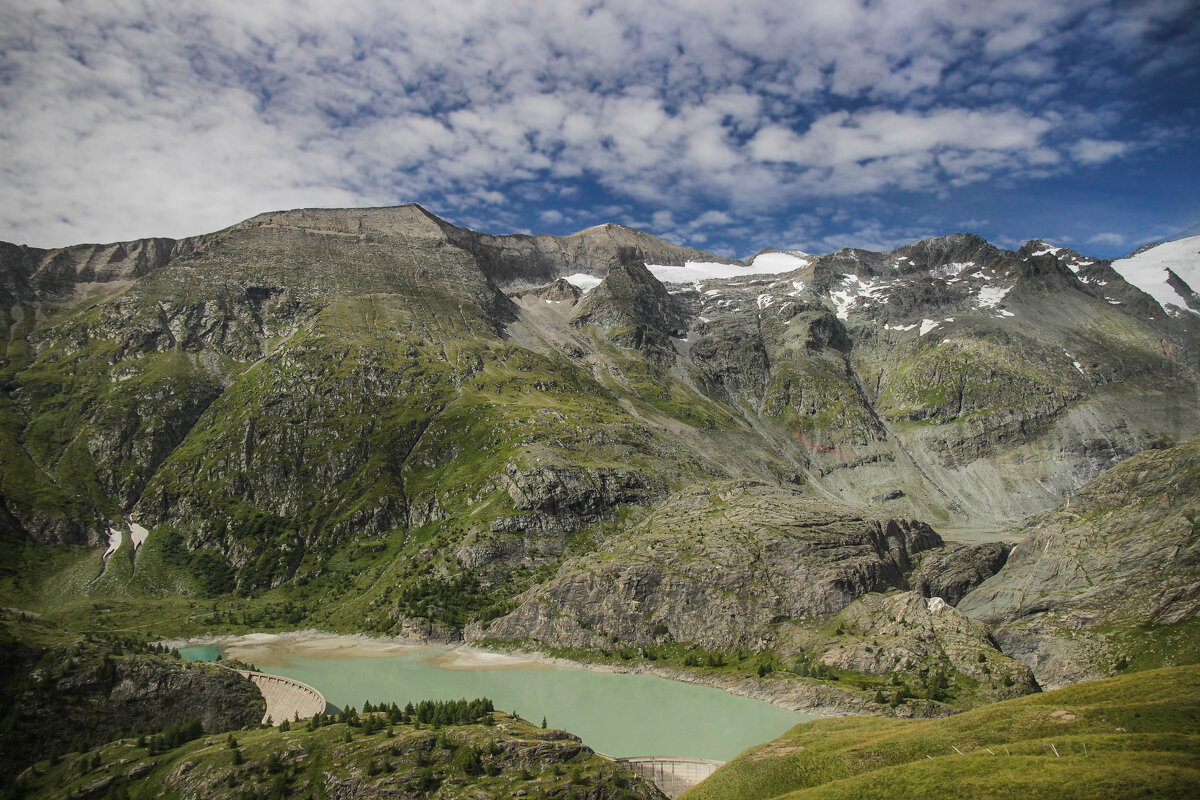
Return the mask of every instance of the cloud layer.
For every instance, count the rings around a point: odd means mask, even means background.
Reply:
[[[611,219],[647,224],[661,234],[729,251],[762,234],[786,238],[771,244],[813,246],[835,227],[884,240],[889,234],[870,219],[846,220],[847,211],[897,193],[945,194],[973,184],[1060,176],[1126,159],[1166,135],[1151,124],[1130,124],[1120,99],[1143,76],[1179,69],[1197,39],[1187,23],[1191,1],[1009,0],[875,0],[696,2],[442,0],[437,4],[202,0],[10,0],[0,12],[0,171],[0,238],[40,245],[203,232],[275,208],[421,202],[461,223],[493,230],[564,228]]]

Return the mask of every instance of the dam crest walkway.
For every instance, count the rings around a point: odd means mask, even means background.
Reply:
[[[258,672],[238,670],[239,674],[250,679],[257,687],[266,701],[266,709],[262,722],[278,725],[285,720],[306,719],[326,711],[327,705],[325,698],[318,690],[304,683],[285,677]]]

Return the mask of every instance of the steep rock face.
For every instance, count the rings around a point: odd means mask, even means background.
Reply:
[[[1140,319],[1099,298],[1072,271],[1073,262],[1031,248],[1027,255],[1005,254],[974,262],[952,263],[941,277],[902,281],[889,278],[889,270],[902,271],[911,263],[892,253],[867,284],[846,282],[844,291],[856,295],[845,311],[854,348],[854,363],[887,430],[941,492],[952,512],[984,520],[1007,516],[992,487],[1003,483],[1006,502],[1034,511],[1052,505],[1104,469],[1160,440],[1176,441],[1190,435],[1195,423],[1195,378],[1163,348],[1161,337]],[[911,300],[922,285],[938,300]]]
[[[155,238],[107,244],[86,244],[48,250],[4,243],[0,248],[0,300],[7,308],[15,303],[67,298],[80,289],[87,291],[89,285],[119,284],[140,278],[178,258],[188,255],[203,245],[208,237],[195,237],[181,240]]]
[[[859,516],[850,510],[812,502],[798,493],[749,480],[694,489],[656,505],[647,519],[632,530],[608,540],[597,553],[567,562],[553,579],[523,596],[520,608],[486,628],[474,628],[467,634],[532,640],[560,646],[609,647],[616,642],[643,645],[662,640],[693,642],[724,648],[764,644],[774,623],[836,612],[863,594],[899,586],[916,553],[942,544],[939,536],[926,526],[914,521]]]
[[[474,397],[528,376],[551,394],[576,393],[603,407],[615,402],[599,385],[578,392],[580,375],[535,355],[505,347],[498,333],[515,311],[470,254],[451,243],[446,224],[415,207],[345,211],[307,210],[262,215],[214,236],[112,297],[29,335],[30,356],[11,366],[9,449],[30,468],[20,476],[5,474],[4,496],[25,531],[44,540],[99,542],[107,520],[131,513],[150,526],[169,523],[185,533],[189,548],[226,553],[239,571],[267,556],[264,547],[286,545],[265,569],[271,585],[293,572],[306,551],[326,554],[350,533],[378,534],[444,517],[460,481],[421,480],[464,452],[460,421],[497,444],[527,437],[487,428],[512,423],[456,407],[476,405]],[[286,542],[245,541],[245,527],[222,522],[240,514],[288,520]],[[476,495],[500,476],[482,471],[465,490]],[[502,466],[511,450],[498,446],[495,461]],[[407,489],[411,482],[437,492]]]
[[[1059,510],[1045,515],[1030,526],[1028,536],[1013,549],[1004,568],[961,600],[958,609],[997,628],[996,637],[1005,652],[1029,664],[1043,685],[1057,686],[1107,674],[1128,644],[1107,638],[1106,631],[1141,625],[1165,626],[1193,619],[1200,613],[1200,506],[1200,439],[1192,439],[1178,447],[1140,453],[1092,481]],[[1164,652],[1159,657],[1169,662],[1172,653]]]
[[[1035,254],[1051,257],[1068,270],[1078,279],[1078,288],[1105,302],[1121,313],[1134,318],[1160,333],[1172,357],[1188,365],[1194,372],[1200,368],[1200,315],[1168,312],[1149,294],[1130,283],[1113,267],[1113,260],[1090,258],[1067,248],[1054,247],[1040,240],[1034,240],[1021,247],[1020,254],[1025,257]],[[1179,301],[1189,308],[1195,302],[1193,288],[1168,269],[1167,284],[1179,294]],[[1152,249],[1156,245],[1149,245],[1136,252]]]
[[[874,464],[889,466],[897,454],[885,441],[887,437],[850,363],[851,342],[843,324],[819,299],[810,294],[804,281],[758,279],[719,283],[691,298],[696,317],[686,339],[691,379],[709,397],[734,409],[759,430],[774,430],[780,438],[771,443],[795,464],[797,472],[816,482],[833,472]]]
[[[674,294],[696,314],[686,339],[677,343],[689,379],[713,401],[733,409],[759,431],[783,432],[787,438],[764,437],[795,466],[796,474],[844,501],[866,505],[876,496],[891,496],[900,514],[1002,525],[1054,505],[1100,471],[1157,442],[1184,439],[1198,429],[1194,375],[1146,321],[1097,295],[1095,287],[1076,275],[1074,261],[1029,247],[1020,253],[999,250],[976,237],[956,233],[882,254],[850,249],[815,258],[789,275],[703,281]]]
[[[910,583],[916,591],[929,598],[940,598],[952,606],[956,606],[961,599],[980,584],[997,573],[1006,563],[1014,544],[999,542],[974,544],[949,544],[943,549],[922,554],[918,567],[910,577]]]

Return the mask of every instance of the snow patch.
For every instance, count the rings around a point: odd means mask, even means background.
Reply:
[[[108,532],[108,547],[104,553],[102,558],[106,559],[118,550],[122,542],[122,534],[120,530],[111,527]]]
[[[1075,357],[1067,351],[1066,351],[1064,347],[1063,351],[1072,361],[1073,364],[1080,374],[1086,376],[1081,364],[1078,360],[1075,360]]]
[[[838,319],[848,320],[849,310],[857,304],[860,299],[870,299],[883,303],[887,303],[887,298],[879,295],[886,286],[869,281],[864,281],[856,275],[849,275],[844,278],[845,289],[841,291],[830,291],[830,297],[836,306]]]
[[[587,273],[576,273],[566,277],[564,280],[586,292],[592,290],[601,283],[602,279]]]
[[[750,269],[761,274],[778,274],[784,272],[789,272],[807,266],[810,262],[806,254],[798,251],[789,252],[763,253],[755,257],[751,263]]]
[[[130,522],[129,525],[131,533],[132,544],[136,551],[148,538],[149,533],[147,529],[136,523]]]
[[[1044,255],[1049,254],[1055,254],[1061,250],[1062,248],[1047,245],[1045,249],[1032,253],[1031,257]]]
[[[994,287],[982,287],[979,291],[976,307],[980,309],[987,308],[995,308],[1003,299],[1011,289],[1011,287],[1002,289]]]
[[[975,266],[975,262],[953,262],[931,270],[929,274],[932,277],[945,277],[957,275],[967,268]]]
[[[760,310],[769,307],[774,303],[776,298],[769,294],[761,294],[756,298],[757,305]]]
[[[941,323],[937,321],[928,319],[923,319],[920,325],[919,335],[923,337],[924,336],[931,331],[940,326]]]
[[[1007,310],[1000,309],[1002,310],[998,310],[997,317],[1013,317],[1016,315],[1012,312]]]
[[[684,266],[657,265],[647,264],[649,271],[662,283],[695,283],[707,280],[721,280],[759,275],[779,274],[793,271],[808,265],[809,260],[787,253],[766,253],[758,255],[749,266],[687,261]]]
[[[909,331],[917,328],[918,324],[916,322],[908,325],[895,325],[885,324],[884,327],[887,330]]]

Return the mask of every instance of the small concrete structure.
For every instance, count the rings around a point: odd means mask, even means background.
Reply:
[[[708,777],[726,762],[704,759],[679,757],[675,758],[649,756],[618,758],[614,760],[655,783],[668,798],[676,798],[686,790],[696,785]]]
[[[266,723],[269,719],[273,725],[279,725],[285,720],[291,721],[297,718],[306,719],[325,712],[327,704],[323,695],[311,686],[289,678],[264,673],[239,670],[239,674],[250,679],[256,685],[266,701],[266,709],[262,722]]]

